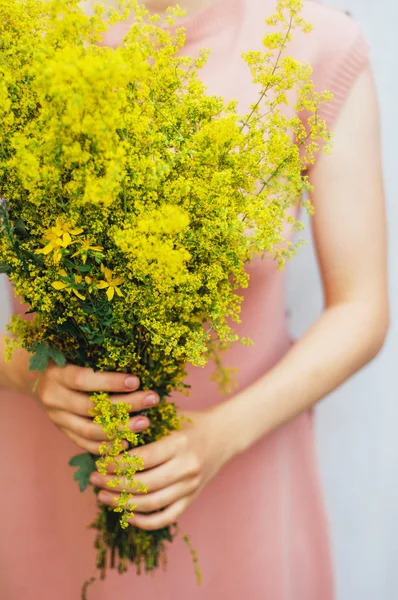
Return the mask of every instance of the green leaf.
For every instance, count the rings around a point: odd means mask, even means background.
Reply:
[[[0,263],[0,273],[8,273],[11,269],[12,268],[8,265],[4,263]]]
[[[94,314],[96,310],[87,304],[81,303],[81,307],[83,311],[90,314]]]
[[[18,235],[22,236],[23,237],[28,235],[28,233],[26,229],[25,224],[23,220],[19,218],[14,221],[14,232]]]
[[[35,350],[35,354],[30,358],[30,370],[36,370],[42,372],[47,368],[49,359],[52,359],[58,366],[63,367],[66,365],[66,358],[60,350],[45,343],[41,343],[36,346]]]
[[[72,269],[76,268],[76,267],[75,263],[65,258],[63,260],[64,265]]]
[[[76,329],[73,324],[69,321],[66,321],[59,326],[59,329],[63,332],[67,333],[76,337]]]
[[[42,372],[47,368],[48,362],[50,358],[49,349],[48,345],[44,343],[36,345],[35,353],[30,359],[30,370],[36,370]]]
[[[49,347],[49,354],[50,356],[58,366],[63,367],[66,365],[66,359],[63,353],[58,349],[54,347]]]
[[[89,483],[89,479],[91,474],[96,470],[96,466],[95,461],[92,455],[88,453],[84,453],[73,456],[70,460],[69,465],[73,467],[78,467],[74,474],[74,479],[78,482],[79,486],[81,492],[85,491]]]
[[[30,257],[31,260],[39,266],[43,267],[44,265],[44,260],[42,256],[39,256],[34,254],[27,251],[25,251],[25,254]]]
[[[88,264],[84,265],[79,265],[77,266],[77,270],[81,272],[87,272],[91,270],[91,269],[90,265],[86,265]]]

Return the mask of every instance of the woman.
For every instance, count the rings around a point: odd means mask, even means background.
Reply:
[[[332,600],[333,583],[327,527],[317,473],[310,408],[379,353],[388,327],[385,224],[377,101],[365,43],[357,25],[347,15],[308,0],[303,16],[315,26],[311,36],[296,33],[288,53],[313,65],[316,88],[333,90],[335,98],[322,112],[335,136],[332,156],[319,156],[309,175],[315,187],[313,228],[324,289],[325,307],[322,315],[293,346],[288,336],[284,305],[285,273],[277,271],[273,262],[255,260],[250,266],[250,285],[245,295],[239,332],[255,340],[254,348],[233,347],[225,362],[239,367],[239,386],[232,396],[221,399],[209,377],[211,369],[190,368],[191,398],[173,397],[185,413],[192,410],[193,422],[169,437],[138,450],[147,469],[139,476],[150,492],[135,498],[137,506],[133,524],[144,529],[156,529],[178,520],[198,551],[203,578],[202,588],[197,588],[189,555],[181,539],[170,546],[168,571],[137,577],[132,568],[126,576],[109,573],[106,581],[90,587],[90,597],[100,600],[138,598],[160,600]],[[66,463],[78,446],[95,453],[104,435],[88,418],[90,391],[109,390],[130,403],[136,411],[159,401],[155,394],[141,391],[134,375],[98,373],[72,366],[49,368],[38,384],[33,402],[31,389],[37,375],[27,372],[28,358],[21,350],[10,364],[0,364],[0,384],[14,394],[3,398],[0,440],[8,457],[3,461],[2,530],[0,592],[1,600],[73,600],[79,597],[81,582],[91,574],[94,557],[91,532],[86,527],[95,512],[94,494],[80,495]],[[187,10],[187,42],[184,52],[193,53],[202,46],[214,50],[202,75],[211,92],[238,99],[243,112],[256,98],[248,70],[240,57],[242,51],[260,48],[265,29],[264,20],[275,8],[275,0],[185,0],[179,3]],[[114,493],[107,491],[106,479],[96,474],[91,482],[102,489],[101,500],[112,505]],[[127,27],[120,25],[107,32],[104,43],[117,46]],[[146,1],[147,7],[161,13],[170,0]],[[131,419],[131,428],[141,430],[149,425],[145,416]]]

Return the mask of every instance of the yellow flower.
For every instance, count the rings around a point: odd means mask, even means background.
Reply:
[[[72,258],[81,255],[83,264],[85,264],[87,260],[87,258],[90,252],[95,253],[93,254],[100,253],[102,254],[103,248],[104,247],[99,246],[91,245],[91,241],[88,239],[81,242],[81,245],[78,251],[72,255]]]
[[[72,275],[73,279],[73,283],[72,283],[68,277],[68,275],[65,270],[60,270],[59,273],[63,278],[68,278],[68,281],[56,281],[51,284],[56,290],[66,290],[69,294],[73,292],[76,296],[82,300],[86,299],[78,290],[74,285],[77,285],[81,283],[83,279],[80,275]]]
[[[98,5],[92,16],[84,15],[77,0],[0,0],[0,65],[1,193],[8,203],[0,202],[0,261],[9,271],[18,295],[36,311],[34,321],[13,318],[11,350],[16,344],[32,353],[41,344],[62,349],[71,361],[81,364],[83,343],[85,365],[100,371],[136,372],[144,389],[162,389],[161,403],[152,410],[144,441],[157,441],[182,425],[176,406],[166,400],[168,393],[185,390],[185,364],[202,366],[211,358],[217,370],[213,379],[227,392],[232,368],[223,371],[221,352],[239,338],[231,324],[240,322],[241,289],[248,286],[247,262],[258,256],[273,258],[280,267],[298,248],[284,237],[287,210],[297,203],[311,210],[311,204],[300,202],[312,188],[307,172],[323,142],[331,141],[318,107],[331,98],[330,93],[316,92],[311,79],[311,67],[284,53],[294,30],[310,30],[299,14],[303,0],[275,0],[276,12],[269,20],[263,50],[249,51],[243,57],[259,90],[253,89],[253,103],[246,114],[239,114],[237,100],[226,103],[222,97],[208,95],[199,75],[209,53],[202,50],[192,58],[180,52],[185,40],[183,28],[163,28],[157,16],[150,16],[140,0],[122,0],[123,10],[110,10]],[[102,392],[92,396],[94,421],[102,427],[108,439],[99,449],[98,471],[107,474],[109,463],[116,464],[114,482],[127,482],[115,509],[121,513],[120,527],[127,527],[133,508],[130,491],[144,491],[136,485],[135,474],[143,465],[123,447],[123,439],[132,447],[142,444],[144,437],[129,430],[129,409]],[[123,20],[132,9],[134,20],[125,42],[117,50],[97,45],[109,22]],[[151,538],[151,532],[134,537],[134,555],[151,566],[163,542]],[[110,549],[107,519],[99,520],[106,553]],[[181,9],[174,7],[164,19],[169,26]],[[300,224],[292,216],[288,229],[298,229]],[[116,557],[123,571],[127,564],[124,555]],[[32,252],[48,257],[43,261],[32,260]],[[12,223],[22,236],[16,241]]]
[[[109,301],[111,301],[114,296],[115,291],[118,296],[123,297],[123,293],[120,291],[119,287],[125,280],[121,277],[113,278],[113,274],[110,269],[101,264],[101,270],[104,275],[105,279],[101,281],[96,285],[97,289],[107,289],[106,293]]]
[[[48,244],[43,248],[35,250],[35,254],[42,254],[47,255],[54,251],[54,262],[58,264],[62,257],[62,248],[66,248],[73,243],[71,236],[74,235],[80,235],[84,230],[80,228],[71,228],[71,226],[65,223],[58,217],[56,220],[56,225],[50,228],[44,236],[44,239],[48,241]]]

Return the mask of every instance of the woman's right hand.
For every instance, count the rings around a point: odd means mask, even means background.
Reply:
[[[131,406],[130,412],[137,412],[155,406],[159,400],[158,394],[151,391],[137,391],[140,384],[139,379],[133,375],[110,372],[95,372],[91,369],[68,365],[63,368],[51,364],[44,373],[40,375],[35,388],[35,396],[53,423],[71,440],[84,450],[97,455],[101,442],[107,439],[100,425],[94,424],[88,412],[94,407],[90,397],[90,393],[102,391],[112,393],[111,398],[113,402],[125,402]],[[129,427],[132,431],[139,432],[149,427],[149,420],[146,416],[138,415],[131,418],[129,422]]]

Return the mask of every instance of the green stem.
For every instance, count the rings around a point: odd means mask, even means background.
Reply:
[[[285,158],[269,177],[264,181],[262,186],[257,195],[260,195],[265,188],[269,183],[281,170],[289,161],[291,159],[291,155],[290,155]],[[310,132],[306,137],[298,146],[299,147],[303,146],[308,140],[310,136]]]
[[[157,103],[155,102],[148,96],[148,99],[151,103],[156,109],[162,117],[166,121],[171,125],[174,130],[178,135],[179,136],[181,141],[185,142],[186,141],[184,137],[181,133],[168,117],[161,111]]]
[[[280,59],[285,48],[293,25],[293,18],[291,17],[285,37],[281,46],[272,71],[271,76],[275,75]],[[253,107],[247,119],[242,123],[240,131],[249,124],[249,122],[254,113],[268,92],[270,88],[271,84],[269,83],[264,89],[261,93],[259,98]]]
[[[87,590],[89,586],[93,584],[96,580],[96,577],[94,576],[85,582],[82,588],[81,596],[81,600],[87,600]]]

